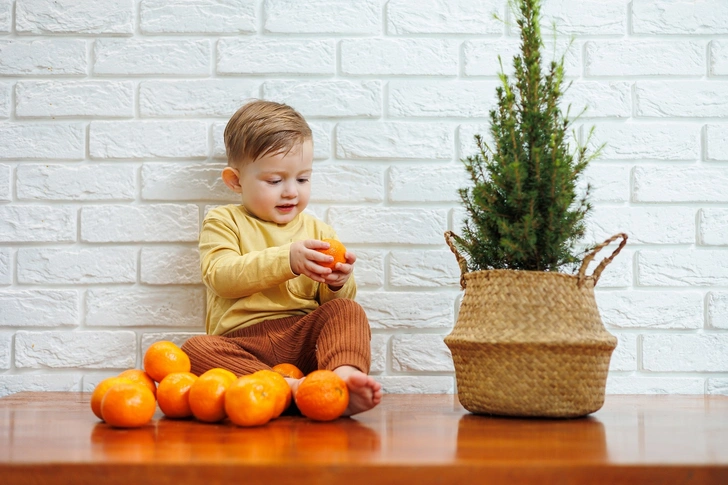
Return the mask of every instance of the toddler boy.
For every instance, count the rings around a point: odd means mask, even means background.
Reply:
[[[242,203],[223,206],[210,210],[204,220],[199,243],[202,277],[207,289],[206,336],[191,337],[182,347],[191,359],[193,373],[199,375],[214,367],[222,367],[242,376],[281,363],[293,363],[306,374],[318,369],[332,370],[345,380],[350,392],[350,404],[344,415],[351,415],[371,409],[381,401],[382,386],[369,375],[371,334],[365,311],[354,300],[356,287],[352,271],[357,257],[347,250],[345,263],[337,263],[333,270],[320,264],[333,261],[333,257],[317,251],[329,247],[320,239],[337,238],[333,228],[303,211],[309,203],[313,156],[313,142],[310,127],[299,113],[288,105],[257,100],[244,105],[230,119],[223,134],[229,165],[222,170],[222,179],[227,187],[240,195]],[[301,381],[287,378],[294,396]]]

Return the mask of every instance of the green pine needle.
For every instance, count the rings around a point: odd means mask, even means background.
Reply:
[[[455,244],[466,256],[469,270],[504,269],[547,271],[557,271],[575,267],[579,259],[575,246],[585,234],[585,217],[592,208],[588,200],[590,186],[580,198],[576,192],[576,184],[590,161],[598,156],[602,147],[589,154],[586,148],[593,133],[593,127],[584,145],[578,145],[573,152],[566,139],[574,121],[560,111],[559,102],[568,85],[564,86],[564,57],[551,63],[543,70],[541,51],[543,44],[540,28],[540,0],[512,0],[521,39],[520,54],[513,58],[514,82],[504,72],[501,59],[500,86],[496,87],[497,107],[490,111],[492,146],[486,143],[480,135],[475,136],[478,152],[462,160],[472,184],[458,191],[467,214],[462,235],[455,238]]]

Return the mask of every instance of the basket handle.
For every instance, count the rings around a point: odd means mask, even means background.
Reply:
[[[461,273],[460,279],[460,283],[461,289],[465,290],[466,284],[464,276],[468,272],[467,261],[459,252],[456,247],[453,241],[454,239],[458,239],[458,236],[452,231],[446,231],[444,235],[446,242],[450,249],[456,257]]]
[[[609,257],[603,259],[594,271],[591,276],[594,280],[595,286],[598,281],[602,272],[606,267],[619,253],[626,244],[628,237],[626,233],[618,233],[595,247],[584,259],[578,273],[579,285],[580,287],[587,277],[586,270],[589,264],[594,258],[599,251],[617,239],[622,237],[622,241]],[[446,231],[444,234],[446,242],[450,249],[456,257],[461,272],[460,283],[461,289],[465,290],[466,284],[464,276],[468,273],[467,262],[457,249],[453,241],[459,237],[452,231]]]
[[[618,233],[595,247],[584,259],[578,273],[579,282],[579,286],[582,286],[587,277],[586,272],[587,267],[599,251],[617,239],[622,237],[622,240],[619,245],[609,257],[603,259],[594,271],[591,276],[594,280],[594,284],[595,286],[602,272],[626,244],[628,237],[626,233]]]

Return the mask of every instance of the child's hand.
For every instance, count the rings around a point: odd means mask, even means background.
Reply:
[[[320,283],[327,283],[325,277],[332,275],[332,269],[322,266],[321,263],[326,263],[332,260],[332,257],[315,249],[326,249],[329,245],[319,240],[310,239],[292,243],[290,250],[290,266],[294,273],[298,275],[302,274]],[[340,263],[339,266],[347,266]]]
[[[326,282],[332,291],[337,291],[341,289],[349,278],[353,270],[353,265],[356,260],[356,256],[348,250],[345,254],[346,263],[337,263],[334,271],[325,277]]]

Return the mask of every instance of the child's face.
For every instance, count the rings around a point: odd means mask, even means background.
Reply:
[[[310,182],[312,170],[313,154],[312,140],[307,140],[300,144],[296,145],[286,154],[280,153],[272,155],[267,155],[243,166],[240,170],[240,184],[243,206],[252,214],[262,220],[282,224],[290,222],[301,212],[306,208],[310,198]]]

